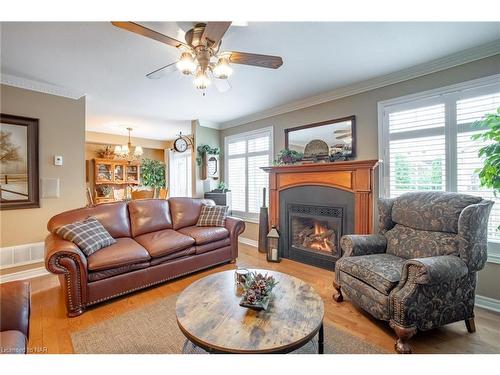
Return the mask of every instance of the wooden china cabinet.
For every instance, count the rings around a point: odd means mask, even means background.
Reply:
[[[101,185],[109,185],[113,190],[125,188],[127,186],[136,186],[140,184],[140,161],[135,161],[129,162],[124,160],[114,159],[93,158],[94,168],[94,182],[96,189]],[[110,202],[115,200],[112,193],[110,197],[99,196],[96,191],[95,202],[96,203]]]

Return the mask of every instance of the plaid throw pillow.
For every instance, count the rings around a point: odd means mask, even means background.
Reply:
[[[87,257],[100,249],[116,243],[116,241],[108,232],[96,218],[91,217],[82,222],[78,221],[70,224],[64,225],[56,229],[55,233],[63,238],[76,244]]]
[[[212,206],[206,205],[202,205],[201,212],[196,226],[206,227],[207,226],[213,227],[214,226],[220,227],[224,227],[227,215],[228,206],[217,206],[219,205]]]

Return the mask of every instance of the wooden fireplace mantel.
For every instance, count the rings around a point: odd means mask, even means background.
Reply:
[[[263,167],[262,169],[269,173],[270,203],[270,224],[279,227],[279,191],[294,187],[311,185],[333,187],[354,193],[355,214],[354,223],[354,234],[368,234],[372,232],[373,222],[373,188],[374,180],[373,173],[378,164],[378,160],[362,160],[360,161],[350,161],[280,166]]]

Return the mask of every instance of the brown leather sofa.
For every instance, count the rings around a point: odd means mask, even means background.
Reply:
[[[7,283],[0,284],[0,354],[26,354],[27,348],[29,333],[30,301],[30,284],[26,281],[16,281]]]
[[[245,227],[243,220],[227,217],[225,227],[196,227],[202,204],[214,204],[211,200],[184,198],[171,198],[167,200],[147,199],[103,204],[64,212],[51,218],[47,225],[50,234],[45,241],[45,256],[46,268],[51,272],[58,274],[65,293],[68,316],[73,317],[82,314],[86,307],[124,294],[219,264],[235,261],[238,254],[238,237],[243,231]],[[86,219],[90,216],[97,218],[110,234],[116,239],[117,243],[102,249],[86,257],[76,245],[52,233],[62,225]]]

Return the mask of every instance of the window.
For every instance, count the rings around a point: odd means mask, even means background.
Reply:
[[[168,177],[169,197],[192,197],[192,185],[191,152],[187,152],[181,153],[170,150],[169,152]]]
[[[257,219],[262,203],[262,189],[266,188],[268,197],[268,174],[261,169],[261,167],[268,166],[272,163],[272,144],[273,140],[272,133],[272,127],[231,136],[225,138],[225,179],[231,192],[231,207],[234,215],[252,219]]]
[[[480,187],[479,177],[475,171],[482,166],[482,160],[478,156],[478,150],[486,143],[472,140],[471,136],[482,131],[473,126],[474,122],[481,119],[485,114],[495,112],[500,105],[500,75],[495,76],[424,93],[387,101],[379,103],[379,152],[384,162],[380,171],[381,195],[387,197],[396,197],[406,192],[424,190],[453,191],[480,196],[495,201],[490,217],[488,230],[489,250],[497,252],[500,261],[500,232],[496,230],[500,223],[500,198],[496,198],[491,190]]]

